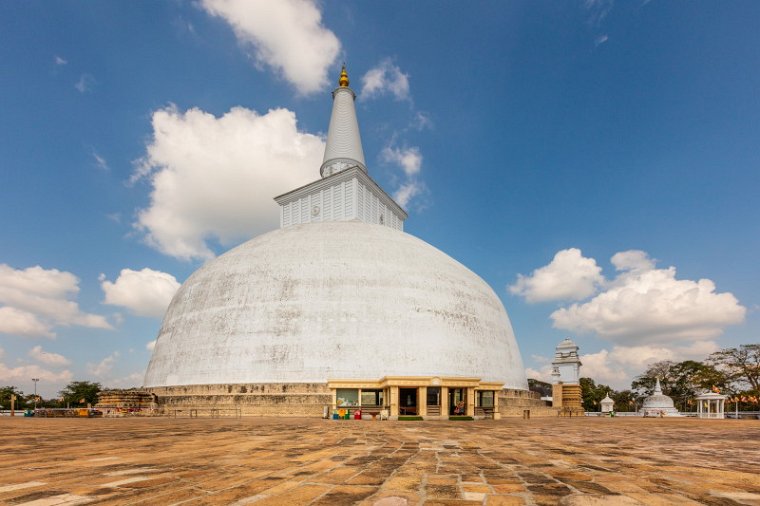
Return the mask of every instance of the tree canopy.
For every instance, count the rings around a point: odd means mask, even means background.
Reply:
[[[78,405],[97,404],[97,397],[102,388],[100,383],[85,381],[72,381],[62,390],[59,393],[63,400],[64,404],[73,405]]]
[[[712,354],[707,360],[710,364],[724,373],[728,381],[737,384],[738,390],[748,389],[756,395],[760,394],[760,344],[749,344],[747,345],[741,345],[737,348],[728,348]]]
[[[14,386],[4,386],[0,388],[0,405],[4,409],[9,409],[11,401],[11,395],[16,395],[17,398],[16,403],[16,407],[18,408],[22,401],[24,395],[23,392]]]
[[[760,344],[747,344],[734,348],[727,348],[712,354],[704,361],[689,360],[678,362],[665,360],[650,364],[644,372],[634,378],[630,390],[616,391],[608,386],[596,383],[591,377],[580,378],[583,406],[586,411],[599,411],[601,401],[608,393],[615,403],[614,410],[619,411],[633,411],[643,399],[654,392],[656,380],[659,379],[663,393],[672,398],[677,409],[688,412],[694,409],[693,398],[706,391],[715,391],[729,396],[729,402],[738,402],[743,410],[760,407]],[[550,393],[550,384],[531,379],[528,384],[531,390]]]

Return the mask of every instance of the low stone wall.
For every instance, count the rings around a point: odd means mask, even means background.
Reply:
[[[331,404],[332,395],[326,384],[287,384],[274,383],[268,384],[191,385],[187,386],[153,387],[147,389],[157,396],[159,409],[168,414],[176,410],[196,409],[201,410],[222,410],[218,413],[223,416],[237,409],[244,416],[272,416],[285,417],[322,416],[324,406]]]
[[[523,417],[525,410],[530,410],[530,417],[537,417],[558,416],[558,409],[551,407],[549,403],[540,399],[542,394],[528,390],[504,389],[499,392],[499,412],[502,417]]]
[[[159,412],[166,414],[194,409],[202,416],[204,411],[219,410],[214,412],[218,416],[230,416],[237,415],[237,409],[244,416],[311,417],[321,417],[325,406],[332,405],[332,393],[327,384],[313,383],[300,384],[284,383],[272,383],[270,384],[244,384],[194,385],[145,388],[145,390],[156,396]],[[531,410],[531,416],[558,416],[558,409],[548,406],[545,401],[540,400],[540,394],[526,390],[504,389],[499,392],[499,412],[502,417],[521,417],[526,409]]]
[[[150,392],[144,389],[136,388],[134,389],[116,389],[104,390],[98,393],[98,401],[95,407],[100,409],[105,408],[145,409],[155,408],[155,398]]]

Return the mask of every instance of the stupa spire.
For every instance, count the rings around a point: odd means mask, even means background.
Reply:
[[[349,85],[349,77],[344,63],[338,82],[338,87],[332,92],[333,100],[333,106],[330,120],[324,157],[320,172],[323,178],[349,168],[357,166],[367,173],[364,157],[356,112],[354,103],[356,95]]]
[[[654,395],[662,395],[662,391],[660,383],[659,377],[656,378],[656,383],[654,391]]]

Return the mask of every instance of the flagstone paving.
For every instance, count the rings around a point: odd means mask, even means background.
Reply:
[[[432,505],[572,505],[760,505],[760,421],[673,419],[579,418],[453,422],[331,421],[314,419],[204,419],[200,418],[50,419],[1,418],[0,423],[0,504],[17,505],[139,504],[330,505],[360,504],[377,506]]]

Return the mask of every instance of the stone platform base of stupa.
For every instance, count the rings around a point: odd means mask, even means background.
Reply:
[[[321,417],[325,412],[325,406],[331,412],[333,408],[334,395],[326,383],[268,383],[266,384],[227,384],[150,387],[143,389],[154,396],[158,405],[157,414],[185,416],[261,416],[284,417]],[[526,410],[530,410],[530,417],[558,416],[558,409],[547,406],[546,402],[540,400],[540,394],[526,390],[512,389],[503,389],[498,392],[498,412],[503,417],[523,417]]]
[[[644,417],[682,417],[683,415],[677,410],[673,408],[665,408],[661,409],[643,409],[638,412]]]
[[[212,409],[217,416],[265,416],[288,417],[321,417],[325,406],[331,405],[333,401],[332,393],[326,384],[314,383],[295,384],[291,383],[268,383],[266,384],[228,384],[172,386],[147,388],[151,393],[156,394],[160,412],[170,415],[178,411],[197,410],[199,416],[207,416]]]

